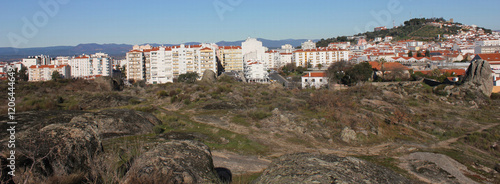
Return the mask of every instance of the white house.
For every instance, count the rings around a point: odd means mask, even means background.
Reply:
[[[244,70],[245,76],[245,77],[247,80],[247,82],[251,82],[266,83],[269,81],[268,77],[268,73],[266,65],[262,62],[250,60],[246,62]]]
[[[302,87],[303,89],[307,88],[311,88],[313,87],[317,89],[324,87],[326,87],[328,84],[328,78],[324,72],[310,72],[302,76]]]

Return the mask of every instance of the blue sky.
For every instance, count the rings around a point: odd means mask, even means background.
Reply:
[[[472,24],[496,30],[500,30],[500,10],[500,0],[483,0],[479,1],[461,0],[355,0],[348,1],[332,0],[277,0],[273,1],[259,0],[147,0],[141,1],[119,0],[24,0],[22,1],[2,1],[0,5],[0,47],[16,47],[20,48],[54,46],[69,46],[84,43],[123,43],[127,44],[158,43],[209,42],[242,40],[248,37],[257,37],[276,40],[281,39],[316,39],[355,34],[370,29],[375,25],[392,27],[393,20],[398,25],[413,17],[442,17],[466,24]],[[58,9],[54,9],[55,6],[41,6],[40,4],[57,4]]]

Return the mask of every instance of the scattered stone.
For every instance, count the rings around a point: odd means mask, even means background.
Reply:
[[[341,140],[345,142],[350,143],[357,140],[357,136],[356,132],[349,127],[346,127],[342,130],[341,135]]]

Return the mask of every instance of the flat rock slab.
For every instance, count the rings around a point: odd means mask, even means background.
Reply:
[[[223,167],[229,169],[232,173],[236,174],[261,172],[269,166],[271,162],[270,160],[260,158],[253,156],[247,156],[239,155],[234,153],[226,152],[212,151],[213,161],[215,167]]]
[[[400,158],[403,163],[401,166],[420,179],[426,182],[435,183],[452,183],[473,184],[478,183],[465,176],[463,173],[474,174],[468,170],[466,166],[465,166],[453,159],[445,155],[433,153],[423,152],[416,152]]]

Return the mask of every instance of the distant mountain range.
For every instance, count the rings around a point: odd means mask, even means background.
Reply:
[[[15,61],[29,56],[33,56],[42,54],[52,56],[50,57],[63,56],[71,56],[85,54],[92,54],[98,52],[103,52],[108,54],[113,57],[118,58],[124,58],[126,53],[127,52],[132,49],[133,45],[125,44],[100,44],[91,43],[87,44],[80,44],[76,46],[58,46],[48,47],[24,48],[0,47],[0,61]],[[263,45],[271,49],[280,47],[286,44],[290,44],[295,47],[299,46],[308,39],[294,39],[276,40],[272,40],[257,38],[258,40],[263,42]],[[217,45],[222,46],[241,46],[241,43],[246,40],[240,40],[238,41],[221,41],[216,43]],[[158,46],[162,45],[166,46],[179,45],[177,44],[163,44],[149,43],[153,46]],[[188,42],[187,44],[191,45],[200,44],[199,42]],[[316,42],[318,40],[312,40]]]

